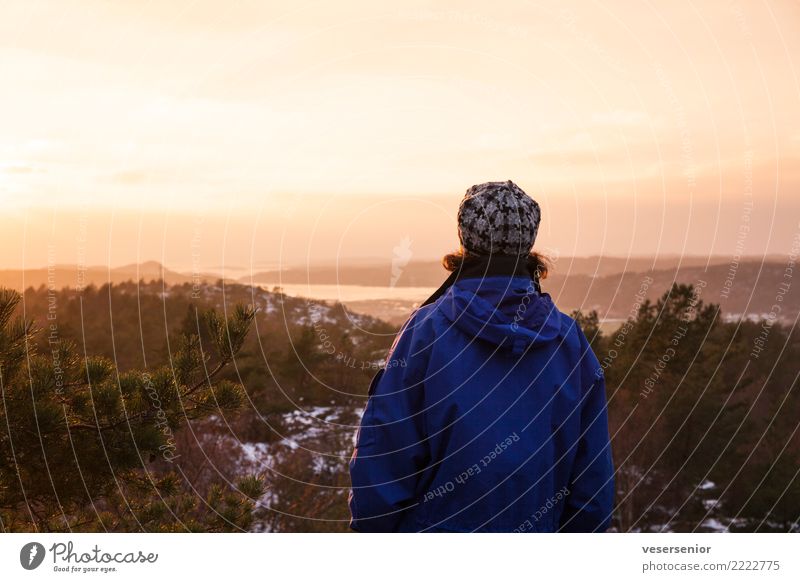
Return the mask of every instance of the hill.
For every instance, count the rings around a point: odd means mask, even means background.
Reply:
[[[10,269],[0,270],[0,287],[21,291],[30,287],[37,288],[43,285],[57,289],[68,288],[75,289],[85,287],[92,284],[97,286],[109,283],[115,284],[131,281],[144,281],[163,280],[167,285],[171,285],[207,281],[216,281],[220,277],[212,273],[201,273],[195,276],[178,272],[167,268],[157,261],[147,261],[139,264],[131,264],[113,268],[102,266],[92,266],[81,268],[77,265],[67,265],[63,264],[31,269]]]

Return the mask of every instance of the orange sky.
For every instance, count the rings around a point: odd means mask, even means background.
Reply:
[[[394,247],[408,235],[415,258],[435,257],[457,245],[453,222],[459,198],[471,183],[511,178],[541,202],[544,213],[539,245],[558,255],[678,253],[744,253],[787,252],[800,224],[800,5],[796,2],[422,2],[274,2],[18,0],[0,5],[0,267],[42,266],[51,248],[58,263],[120,264],[155,258],[173,266],[261,265],[317,259],[391,258]]]

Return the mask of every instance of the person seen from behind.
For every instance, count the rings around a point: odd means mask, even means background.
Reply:
[[[383,367],[372,381],[350,464],[352,487],[350,495],[351,529],[364,532],[603,532],[610,526],[614,495],[614,481],[603,371],[582,330],[573,319],[558,310],[549,295],[541,291],[539,282],[548,272],[542,256],[532,251],[541,219],[540,206],[512,181],[482,183],[467,190],[458,210],[459,251],[444,257],[444,266],[451,274],[439,290],[417,309],[401,329]]]

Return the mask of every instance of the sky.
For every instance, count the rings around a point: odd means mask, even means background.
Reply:
[[[743,254],[788,253],[800,226],[800,3],[789,1],[680,1],[334,2],[272,1],[5,0],[0,9],[0,268],[40,267],[50,262],[118,265],[153,259],[178,269],[247,268],[326,261],[390,260],[399,245],[417,259],[436,258],[458,246],[454,218],[463,192],[475,182],[512,179],[541,203],[544,217],[536,247],[553,255]]]

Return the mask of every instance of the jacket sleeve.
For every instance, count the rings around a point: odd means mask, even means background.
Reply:
[[[614,502],[614,471],[610,444],[604,374],[583,333],[579,330],[581,341],[581,379],[582,385],[581,430],[567,495],[565,509],[561,517],[560,532],[603,532],[610,526]]]
[[[350,461],[350,473],[352,485],[349,501],[351,516],[350,526],[353,530],[365,532],[392,532],[397,530],[408,509],[414,505],[420,474],[427,464],[429,457],[424,418],[424,380],[427,364],[424,358],[430,343],[423,338],[418,318],[413,317],[400,333],[387,359],[386,365],[372,380],[367,404],[356,438],[356,446]]]

